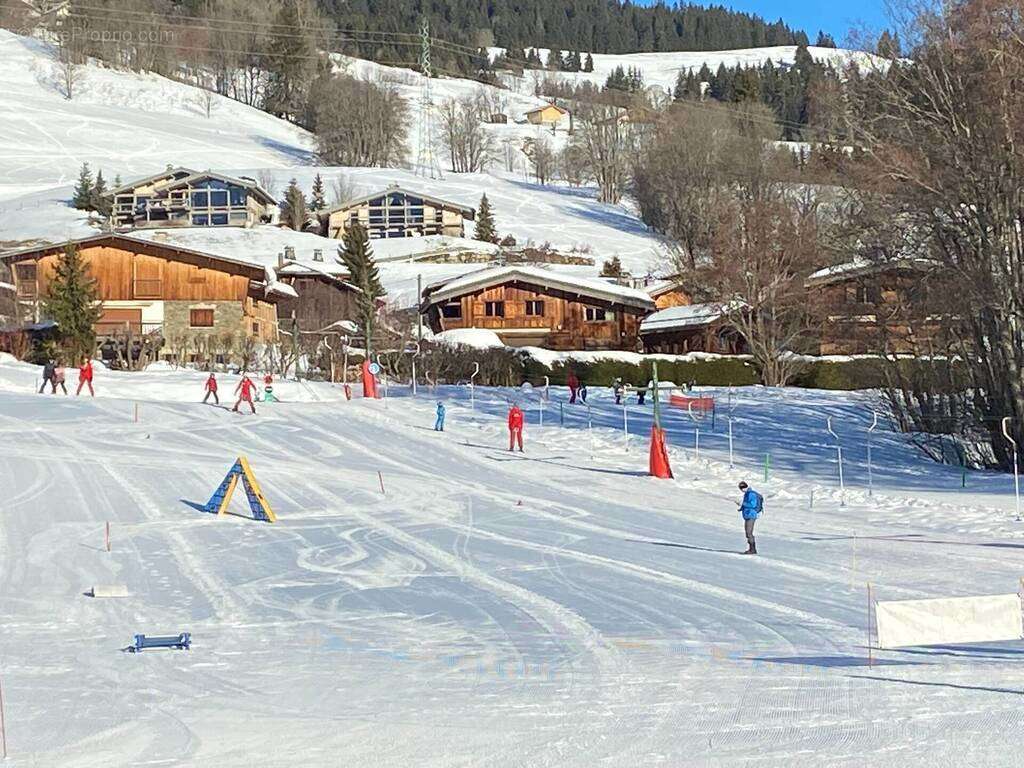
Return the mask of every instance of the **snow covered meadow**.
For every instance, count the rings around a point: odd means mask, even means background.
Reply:
[[[6,492],[0,524],[0,615],[5,617],[0,668],[10,765],[318,765],[555,766],[634,765],[909,766],[964,765],[1017,766],[1021,643],[906,649],[866,661],[865,584],[891,599],[1014,591],[1024,568],[1024,529],[1013,519],[1012,485],[1005,476],[971,472],[964,490],[959,472],[925,463],[883,424],[873,444],[875,496],[868,497],[863,439],[873,395],[751,388],[719,392],[716,424],[701,423],[700,456],[694,454],[694,423],[680,410],[664,409],[676,479],[662,482],[645,476],[650,407],[629,403],[629,443],[622,432],[622,412],[604,388],[591,388],[591,407],[564,404],[565,391],[553,389],[542,415],[540,393],[478,388],[472,404],[464,386],[419,393],[391,384],[387,401],[346,400],[339,386],[277,382],[281,403],[262,405],[256,418],[199,403],[203,375],[187,371],[97,372],[97,399],[33,394],[39,368],[3,360],[0,371],[0,475]],[[237,455],[246,454],[280,521],[272,525],[199,511]],[[744,558],[735,484],[744,477],[765,494],[767,511],[757,527],[760,557]],[[122,653],[134,633],[167,634],[191,631],[193,650]],[[526,453],[507,453],[504,413],[513,398],[527,410]],[[843,441],[848,490],[842,507],[824,417],[830,416]],[[83,596],[94,584],[127,584],[131,597],[105,600]],[[432,431],[436,401],[449,405],[446,432]],[[726,415],[732,402],[735,468],[729,469]],[[105,523],[111,523],[112,552],[104,551]],[[769,480],[762,480],[765,452],[772,453]],[[223,376],[224,400],[235,381]]]

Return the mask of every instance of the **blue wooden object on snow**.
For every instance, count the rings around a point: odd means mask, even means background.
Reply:
[[[184,632],[174,636],[147,636],[143,634],[135,634],[133,640],[133,644],[127,649],[133,653],[138,653],[145,649],[160,648],[179,649],[190,650],[191,641],[189,632]]]

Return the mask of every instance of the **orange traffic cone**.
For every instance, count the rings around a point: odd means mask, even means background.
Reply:
[[[673,476],[669,461],[665,439],[664,430],[652,425],[649,462],[649,472],[651,476],[664,479],[672,479]]]

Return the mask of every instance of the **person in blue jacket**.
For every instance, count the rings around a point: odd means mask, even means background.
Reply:
[[[438,402],[436,410],[436,420],[434,430],[437,431],[444,431],[444,425],[446,413],[446,408],[442,402]]]
[[[748,543],[748,549],[744,554],[753,555],[757,554],[755,539],[753,534],[755,522],[763,511],[763,497],[745,482],[740,482],[738,487],[743,493],[743,498],[739,506],[744,522],[745,535]]]

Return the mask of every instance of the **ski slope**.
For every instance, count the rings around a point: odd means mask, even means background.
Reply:
[[[0,524],[0,602],[5,634],[0,664],[11,765],[374,766],[822,766],[1010,766],[1019,764],[1020,643],[883,652],[872,668],[865,659],[864,585],[869,579],[884,598],[1012,592],[1024,565],[1022,534],[1007,507],[1006,478],[973,472],[967,490],[941,488],[951,478],[911,454],[891,432],[878,435],[876,497],[869,500],[855,471],[846,507],[825,491],[835,480],[808,437],[823,414],[849,420],[870,408],[868,396],[810,392],[784,397],[752,387],[734,393],[741,468],[729,471],[721,441],[709,441],[699,461],[685,451],[693,430],[677,413],[668,417],[675,481],[648,479],[643,438],[624,449],[617,410],[602,388],[592,387],[592,432],[579,406],[558,427],[557,391],[540,428],[536,397],[482,388],[471,410],[463,387],[439,391],[450,406],[446,433],[432,432],[434,395],[392,386],[388,401],[345,401],[339,387],[281,382],[275,389],[285,400],[249,418],[198,403],[202,374],[161,370],[134,376],[98,370],[96,400],[31,395],[36,368],[3,362],[0,371],[0,472],[6,493]],[[237,454],[247,455],[280,521],[273,526],[199,511]],[[744,476],[765,493],[767,511],[757,530],[761,557],[743,558],[735,481]],[[192,652],[121,653],[133,633],[193,632]],[[527,405],[526,454],[504,452],[503,408],[512,396]],[[132,597],[101,601],[81,594],[97,583],[125,583]],[[756,475],[756,452],[769,441],[777,470],[766,485]],[[103,528],[110,521],[113,551],[104,551]],[[638,433],[650,415],[632,406]],[[820,490],[813,509],[804,496],[810,487]]]

